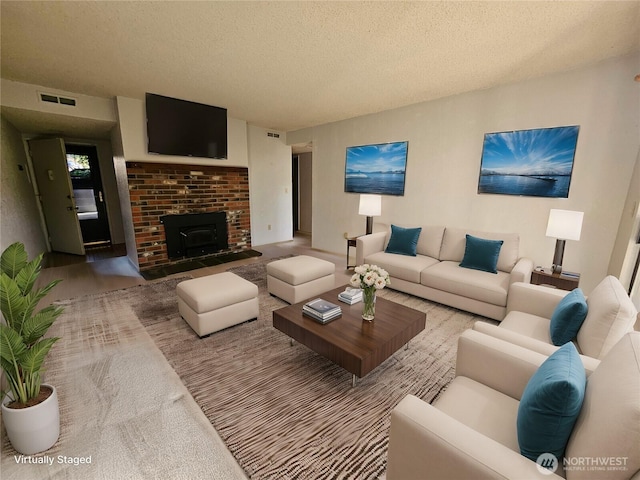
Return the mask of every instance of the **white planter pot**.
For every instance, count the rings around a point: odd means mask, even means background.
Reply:
[[[28,455],[46,451],[54,445],[59,437],[60,423],[58,400],[56,388],[50,385],[41,384],[52,389],[52,393],[43,403],[22,409],[12,409],[5,406],[13,400],[9,393],[2,401],[2,418],[9,438],[14,449],[23,454]]]

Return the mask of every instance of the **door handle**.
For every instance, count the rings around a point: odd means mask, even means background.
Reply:
[[[102,203],[104,203],[103,195],[102,191],[98,191],[99,202]]]

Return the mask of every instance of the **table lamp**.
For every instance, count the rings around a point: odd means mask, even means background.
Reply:
[[[556,238],[556,244],[553,262],[553,273],[562,273],[562,265],[565,243],[566,240],[580,240],[584,212],[555,209],[551,209],[550,211],[546,233],[546,236]]]
[[[360,194],[359,211],[359,215],[367,215],[366,226],[366,233],[367,235],[372,233],[373,221],[373,216],[381,216],[381,195],[369,194]]]

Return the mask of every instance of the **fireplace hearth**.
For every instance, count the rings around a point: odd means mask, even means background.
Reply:
[[[168,258],[173,259],[188,257],[196,257],[213,253],[228,249],[228,240],[226,212],[220,212],[167,215],[160,217],[160,221],[164,224]]]

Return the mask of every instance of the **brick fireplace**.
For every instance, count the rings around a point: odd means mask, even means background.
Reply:
[[[213,252],[207,251],[207,255],[219,255],[251,249],[249,189],[248,169],[239,167],[201,166],[138,162],[127,162],[127,172],[136,247],[140,271],[155,267],[180,263],[185,258],[170,258],[167,249],[164,221],[171,215],[181,216],[196,214],[217,213],[226,215],[227,235],[226,248]]]

